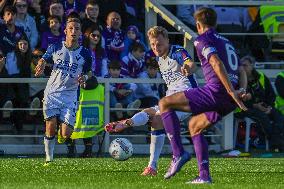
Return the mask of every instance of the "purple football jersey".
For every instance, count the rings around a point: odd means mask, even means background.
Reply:
[[[55,36],[51,31],[47,31],[43,33],[41,39],[41,48],[45,50],[52,44],[58,43],[64,40],[65,40],[65,34],[62,32],[59,36]]]
[[[218,54],[218,56],[222,61],[227,72],[230,80],[233,86],[236,87],[238,84],[239,77],[238,76],[239,59],[236,53],[234,48],[229,40],[224,37],[220,35],[213,29],[209,29],[209,30],[202,34],[203,35],[198,36],[194,43],[200,62],[201,60],[201,65],[205,78],[207,84],[215,84],[223,86],[221,82],[210,64],[209,60],[212,54]]]
[[[104,37],[105,44],[104,48],[105,48],[107,55],[107,56],[110,60],[117,59],[115,60],[120,60],[120,54],[124,48],[124,37],[125,35],[123,31],[121,30],[115,30],[111,28],[105,28],[102,33],[103,39]]]

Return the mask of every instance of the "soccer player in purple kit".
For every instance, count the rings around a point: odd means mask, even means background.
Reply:
[[[193,143],[198,163],[199,176],[187,183],[193,184],[212,183],[209,171],[208,146],[207,142],[202,133],[202,131],[217,122],[224,116],[234,110],[238,105],[242,110],[246,110],[246,108],[241,100],[243,92],[235,90],[239,85],[239,74],[242,71],[239,66],[239,60],[232,45],[229,40],[218,34],[215,30],[217,16],[215,11],[210,8],[200,8],[194,15],[196,21],[197,29],[199,35],[194,43],[201,65],[205,78],[206,84],[202,87],[194,88],[165,97],[159,101],[159,106],[165,130],[170,139],[170,143],[173,149],[173,153],[174,157],[170,166],[178,170],[185,164],[187,160],[183,158],[184,151],[180,141],[179,121],[174,110],[192,112],[193,116],[189,122],[188,126]],[[178,171],[172,170],[172,177]],[[175,157],[175,154],[177,154],[181,157]],[[241,81],[240,85],[244,85]],[[175,150],[173,146],[177,147]]]

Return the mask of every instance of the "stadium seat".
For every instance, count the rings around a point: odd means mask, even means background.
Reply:
[[[239,122],[241,121],[245,121],[246,123],[245,140],[245,152],[249,152],[250,138],[250,136],[251,124],[255,122],[251,119],[247,117],[246,117],[242,119],[238,118],[235,118],[234,129],[234,148],[236,145],[237,137]],[[269,145],[268,140],[269,139],[265,138],[265,147],[266,145],[265,150],[268,151],[269,151]]]

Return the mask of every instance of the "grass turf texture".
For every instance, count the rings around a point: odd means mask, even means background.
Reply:
[[[280,188],[284,189],[284,158],[212,158],[210,163],[213,185],[188,185],[184,183],[190,179],[193,179],[197,174],[197,168],[196,159],[194,158],[188,163],[183,168],[176,176],[169,180],[164,180],[163,176],[167,169],[170,158],[161,158],[159,162],[159,169],[158,176],[154,177],[144,177],[140,176],[143,169],[148,162],[148,158],[139,157],[120,162],[109,158],[76,159],[56,158],[54,163],[47,167],[43,167],[44,158],[0,158],[0,189],[13,188],[13,189],[20,188],[74,188],[108,188],[115,189],[119,188],[124,189],[131,188],[135,189],[156,188],[174,188],[178,189],[187,188],[238,188],[242,189],[253,188],[269,188],[273,189]]]

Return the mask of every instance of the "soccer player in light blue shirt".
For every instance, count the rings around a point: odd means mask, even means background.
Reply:
[[[193,73],[196,66],[192,60],[190,55],[183,47],[176,45],[172,45],[169,43],[168,32],[166,29],[160,26],[154,26],[148,30],[147,34],[149,39],[149,43],[153,51],[153,55],[157,62],[161,75],[167,86],[166,97],[197,85]],[[145,125],[148,123],[151,127],[150,161],[148,165],[141,174],[143,176],[153,176],[157,175],[157,163],[164,144],[165,132],[161,118],[158,105],[153,107],[147,108],[131,117],[130,119],[110,123],[105,126],[105,130],[111,133],[115,132],[119,132],[128,127],[133,127]],[[178,112],[178,116],[180,120],[189,115],[187,112]],[[173,175],[172,168],[170,165],[165,177],[169,177]],[[185,152],[184,153],[189,159],[189,154]]]
[[[48,63],[53,65],[53,69],[44,92],[43,107],[44,118],[46,122],[46,131],[44,139],[46,157],[46,161],[45,165],[48,165],[53,159],[53,154],[55,143],[55,136],[57,123],[60,123],[60,134],[64,139],[69,139],[72,133],[76,118],[77,104],[77,96],[78,84],[83,87],[88,77],[91,76],[91,69],[92,59],[90,51],[82,46],[79,45],[78,40],[81,34],[81,23],[78,17],[73,15],[66,19],[68,20],[64,31],[66,35],[66,40],[58,44],[54,44],[48,47],[47,51],[39,61],[35,69],[35,76],[40,76],[43,72],[46,64]]]

